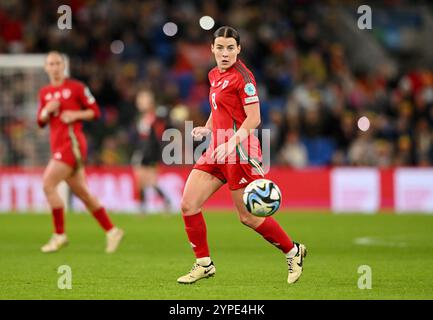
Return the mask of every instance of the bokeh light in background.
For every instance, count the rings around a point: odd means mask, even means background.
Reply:
[[[121,54],[124,50],[125,47],[123,41],[119,40],[115,40],[111,43],[110,48],[111,52],[114,54]]]
[[[358,121],[358,127],[361,131],[365,132],[369,129],[370,125],[370,121],[369,120],[366,116],[362,116]]]
[[[215,26],[215,22],[213,18],[209,16],[204,16],[200,18],[199,23],[201,28],[205,30],[209,30],[213,28]]]
[[[177,34],[178,30],[178,26],[174,23],[172,22],[168,22],[164,24],[163,29],[164,34],[171,37]]]

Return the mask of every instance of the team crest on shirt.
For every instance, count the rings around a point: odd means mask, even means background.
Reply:
[[[64,99],[68,99],[71,95],[71,90],[69,89],[63,89],[62,92],[62,96]]]
[[[229,82],[228,80],[225,80],[222,85],[221,91],[222,90],[228,86]]]
[[[244,92],[249,96],[254,96],[256,93],[256,89],[253,83],[247,83],[244,88]]]

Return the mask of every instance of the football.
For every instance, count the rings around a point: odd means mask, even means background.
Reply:
[[[272,215],[279,209],[281,201],[281,194],[280,190],[276,184],[272,181],[267,179],[259,179],[250,183],[245,189],[243,195],[243,200],[246,207],[248,211],[252,214],[256,216],[262,217],[266,217]]]

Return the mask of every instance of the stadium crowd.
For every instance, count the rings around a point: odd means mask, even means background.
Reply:
[[[57,26],[57,1],[28,1],[8,0],[0,3],[0,53],[43,53],[54,49],[66,53],[70,59],[71,75],[87,83],[101,108],[103,116],[99,122],[86,125],[89,141],[89,164],[128,165],[136,142],[136,116],[135,96],[138,90],[145,87],[154,91],[160,106],[158,115],[166,118],[170,126],[182,129],[185,120],[193,120],[195,125],[203,125],[210,113],[207,73],[214,65],[210,50],[212,30],[205,31],[197,24],[202,15],[214,17],[217,26],[232,25],[240,30],[242,49],[241,58],[253,71],[257,79],[262,111],[262,127],[271,129],[271,148],[272,162],[298,168],[321,165],[359,165],[387,167],[396,165],[411,166],[433,165],[433,74],[430,68],[417,67],[393,73],[385,66],[369,73],[351,68],[344,46],[330,38],[310,7],[295,3],[311,1],[152,1],[96,1],[74,0],[68,2],[73,10],[72,30],[59,30]],[[0,164],[12,164],[26,157],[25,150],[13,141],[21,134],[13,126],[4,124],[14,118],[16,123],[25,123],[21,129],[37,128],[35,122],[24,122],[16,108],[6,113],[5,99],[1,99]],[[173,38],[165,35],[162,27],[168,21],[175,21],[179,30]],[[370,120],[370,128],[365,132],[359,130],[357,122],[362,115]]]

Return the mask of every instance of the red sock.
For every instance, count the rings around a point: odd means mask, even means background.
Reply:
[[[201,212],[197,214],[186,216],[187,215],[182,215],[185,225],[185,229],[187,233],[189,240],[195,254],[196,258],[209,257],[209,250],[207,240],[207,231],[205,221]]]
[[[271,217],[267,217],[260,226],[255,229],[255,231],[262,235],[265,239],[280,249],[284,253],[288,253],[292,249],[294,245],[293,243],[285,231],[281,227],[276,220]]]
[[[114,227],[109,217],[108,216],[104,207],[102,207],[92,212],[93,215],[100,225],[105,231],[109,231],[110,230]]]
[[[63,234],[64,232],[64,209],[63,207],[61,208],[54,208],[52,209],[52,213],[54,228],[56,234]]]

